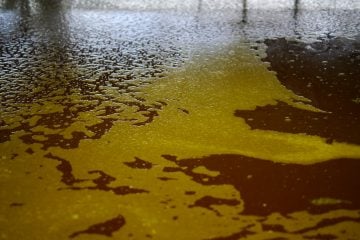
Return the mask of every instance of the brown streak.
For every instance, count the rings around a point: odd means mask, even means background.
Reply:
[[[47,158],[59,161],[60,163],[56,168],[62,173],[61,182],[62,182],[68,186],[72,186],[76,183],[85,181],[86,180],[76,179],[75,177],[72,173],[72,167],[69,161],[53,155],[54,154],[49,153],[44,156],[47,157]]]
[[[141,169],[151,169],[153,165],[151,162],[148,162],[136,157],[135,156],[135,161],[131,162],[124,162],[124,164],[132,168]]]
[[[79,231],[73,233],[68,237],[73,238],[78,236],[81,234],[97,234],[106,236],[111,237],[115,231],[117,231],[124,226],[126,222],[124,217],[120,215],[118,215],[118,216],[107,221],[92,225],[85,230]]]

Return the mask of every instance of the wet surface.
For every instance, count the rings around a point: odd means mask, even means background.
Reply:
[[[87,179],[76,179],[72,172],[72,167],[70,163],[66,160],[55,156],[50,153],[44,156],[44,157],[60,161],[60,164],[56,167],[58,171],[60,171],[62,175],[60,180],[70,188],[66,189],[77,190],[85,190],[83,189],[92,190],[110,191],[115,194],[122,195],[133,193],[142,193],[147,192],[146,190],[131,188],[133,187],[127,186],[109,187],[108,185],[117,179],[107,174],[100,170],[92,170],[87,172],[91,175],[99,175],[99,177],[91,180]],[[74,187],[75,183],[84,182],[86,181],[91,181],[96,186],[82,187]]]
[[[95,234],[104,235],[110,237],[111,237],[113,232],[117,231],[125,224],[125,220],[122,216],[118,216],[118,217],[105,221],[106,222],[96,224],[91,226],[87,229],[82,231],[79,231],[74,233],[69,236],[70,238],[74,238],[80,235],[81,234]]]
[[[317,214],[340,208],[347,209],[359,209],[360,200],[360,196],[354,189],[359,188],[359,178],[358,174],[360,167],[360,161],[352,159],[338,159],[325,162],[308,165],[274,163],[270,161],[237,155],[211,155],[211,156],[195,159],[186,159],[174,160],[180,166],[172,171],[180,171],[192,177],[193,180],[205,185],[216,185],[229,184],[234,186],[239,192],[244,203],[244,209],[241,214],[262,216],[277,212],[286,215],[293,212],[305,210],[310,213]],[[207,196],[196,201],[194,205],[208,208],[213,204],[219,203],[223,204],[240,203],[235,200],[215,199]],[[220,172],[215,176],[210,176],[206,174],[197,173],[192,170],[201,166],[211,171]],[[175,157],[163,156],[173,162]],[[346,175],[342,174],[346,171]]]
[[[288,41],[284,39],[265,40],[267,56],[263,60],[271,63],[270,69],[276,72],[281,83],[294,92],[311,100],[312,105],[322,110],[324,112],[309,112],[292,107],[282,102],[275,105],[259,106],[255,111],[237,110],[234,115],[245,118],[248,124],[255,129],[264,129],[297,133],[304,133],[321,136],[328,139],[330,143],[335,140],[358,144],[360,143],[360,107],[359,103],[360,95],[360,84],[359,80],[360,72],[360,49],[359,40],[350,40],[339,37],[333,38],[321,39],[317,42],[309,44],[293,41]]]
[[[264,239],[358,239],[360,235],[360,197],[358,193],[360,164],[359,130],[360,74],[359,3],[355,1],[263,1],[171,1],[164,3],[145,1],[90,1],[0,0],[0,239]]]

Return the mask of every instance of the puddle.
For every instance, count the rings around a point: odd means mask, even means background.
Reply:
[[[305,210],[313,214],[323,213],[335,208],[352,209],[359,209],[359,195],[352,189],[356,189],[359,181],[357,175],[360,165],[359,161],[355,159],[337,159],[309,165],[275,163],[271,161],[247,157],[239,155],[211,155],[207,157],[177,160],[176,156],[170,156],[166,155],[162,157],[175,162],[179,167],[171,170],[182,172],[189,176],[195,181],[205,185],[218,185],[229,184],[239,191],[241,198],[244,203],[244,209],[241,214],[248,215],[265,216],[275,212],[280,213],[285,216],[294,212]],[[218,176],[212,176],[208,174],[197,173],[193,170],[200,166],[205,166],[208,170],[221,172]],[[212,200],[210,199],[203,204],[204,206]],[[227,204],[225,200],[223,204]],[[169,170],[165,168],[164,171]]]
[[[360,96],[360,85],[358,81],[360,60],[360,48],[359,41],[345,39],[340,38],[323,39],[313,44],[309,44],[281,39],[264,41],[267,45],[267,56],[263,60],[271,63],[270,69],[276,72],[279,80],[283,85],[297,94],[311,100],[311,104],[323,112],[311,112],[294,108],[282,102],[272,105],[257,107],[256,111],[236,110],[235,115],[245,118],[246,122],[254,129],[264,129],[296,133],[303,133],[321,136],[328,139],[329,143],[337,141],[359,144],[360,140],[359,131],[360,106],[358,100]]]
[[[56,4],[40,1],[12,1],[2,0],[0,13],[0,239],[174,239],[281,239],[355,239],[359,237],[360,209],[358,173],[360,169],[359,125],[359,88],[357,80],[359,61],[359,43],[357,26],[349,23],[360,17],[355,7],[313,11],[305,8],[305,2],[291,10],[273,11],[272,21],[266,21],[266,10],[253,8],[254,1],[224,4],[200,1],[195,4],[185,2],[177,9],[170,3],[162,9],[154,9],[145,3],[133,4],[105,1],[100,5],[90,1],[61,1]]]

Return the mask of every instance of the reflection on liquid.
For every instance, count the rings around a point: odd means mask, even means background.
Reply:
[[[14,1],[0,1],[0,170],[0,239],[102,239],[106,237],[116,239],[227,239],[335,239],[358,238],[360,221],[358,187],[359,158],[358,117],[359,90],[356,79],[359,67],[359,47],[356,2],[348,0],[346,9],[334,9],[330,11],[309,11],[309,1],[277,1],[283,11],[269,11],[256,1],[174,1],[150,5],[148,1]],[[287,40],[284,35],[298,40]]]
[[[252,128],[267,129],[296,133],[305,133],[314,134],[328,138],[329,143],[335,140],[360,144],[360,128],[359,124],[360,116],[360,106],[358,102],[360,98],[360,85],[358,81],[360,61],[360,46],[358,41],[339,38],[333,38],[310,44],[294,42],[289,42],[284,39],[267,40],[267,57],[263,60],[271,62],[271,69],[277,72],[278,77],[282,84],[299,95],[304,96],[312,100],[312,105],[324,111],[320,113],[308,112],[297,109],[280,102],[276,105],[259,107],[254,111],[236,111],[235,115],[243,117]]]
[[[360,166],[360,161],[351,159],[338,159],[306,166],[297,164],[284,164],[237,155],[212,155],[207,157],[190,159],[176,160],[176,157],[164,155],[164,158],[175,161],[180,168],[172,169],[172,171],[179,171],[191,176],[193,180],[205,185],[214,185],[231,184],[238,190],[244,203],[244,209],[241,214],[246,214],[262,216],[277,212],[286,215],[293,212],[305,210],[311,213],[319,213],[326,212],[334,208],[355,209],[359,209],[360,200],[358,194],[352,190],[359,187],[358,173]],[[200,167],[198,166],[203,166],[210,171],[220,172],[215,176],[210,176],[204,173],[197,173],[193,170]],[[203,201],[205,205],[210,201]],[[325,195],[328,199],[322,199]],[[342,174],[346,171],[346,175]]]

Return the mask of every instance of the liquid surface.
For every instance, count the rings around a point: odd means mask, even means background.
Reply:
[[[278,2],[276,7],[253,1],[186,1],[161,4],[145,1],[19,1],[1,0],[0,7],[0,239],[277,239],[360,239],[360,145],[360,81],[359,5],[356,1],[343,1],[337,5],[330,0],[318,5],[312,1]]]

